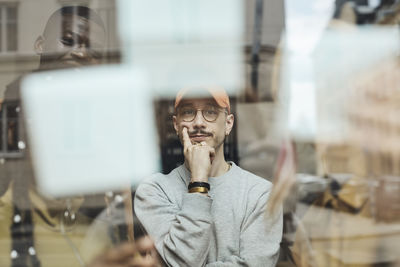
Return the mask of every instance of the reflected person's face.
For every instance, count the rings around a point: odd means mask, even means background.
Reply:
[[[60,15],[47,27],[43,37],[44,38],[42,48],[41,61],[41,65],[46,65],[46,68],[60,68],[77,67],[87,65],[99,64],[101,60],[105,42],[105,34],[104,29],[94,22],[80,16],[74,15]]]

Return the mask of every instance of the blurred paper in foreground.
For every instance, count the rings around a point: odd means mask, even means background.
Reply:
[[[22,86],[22,100],[27,123],[28,136],[31,144],[35,175],[41,190],[48,194],[55,196],[61,196],[97,192],[116,189],[138,182],[146,176],[158,170],[159,165],[152,101],[145,76],[138,70],[109,67],[97,67],[85,70],[71,70],[33,74],[24,79]]]
[[[225,87],[228,93],[233,93],[244,86],[243,52],[242,50],[244,30],[243,2],[238,0],[223,0],[219,1],[207,0],[193,0],[189,1],[173,0],[168,1],[150,0],[145,1],[137,0],[119,0],[118,5],[120,35],[124,44],[124,62],[145,69],[152,77],[150,86],[161,95],[174,96],[179,88],[196,85],[216,85]]]
[[[321,142],[328,142],[341,143],[349,138],[349,119],[347,115],[348,107],[354,105],[350,100],[351,94],[348,85],[353,76],[364,69],[371,68],[381,62],[398,54],[399,42],[398,27],[388,26],[373,26],[353,28],[352,29],[329,26],[324,31],[319,27],[311,27],[312,19],[304,15],[308,19],[304,19],[293,11],[293,21],[287,18],[288,29],[286,33],[282,68],[281,99],[284,107],[278,118],[282,132],[289,132],[293,139],[307,142],[317,139]],[[294,27],[296,21],[301,21],[303,26],[310,25],[309,31],[300,31],[301,27]],[[322,12],[326,17],[330,12]],[[313,11],[309,6],[308,11]],[[289,5],[293,1],[288,1]],[[306,37],[302,36],[303,32]]]

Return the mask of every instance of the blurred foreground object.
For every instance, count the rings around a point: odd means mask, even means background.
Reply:
[[[84,193],[102,192],[123,187],[138,182],[141,178],[158,169],[158,159],[152,101],[145,77],[141,71],[114,66],[109,66],[80,70],[63,71],[31,75],[23,81],[22,89],[23,105],[26,111],[28,133],[31,142],[34,162],[34,169],[40,189],[53,196],[63,196]]]
[[[369,193],[369,187],[365,180],[353,176],[341,181],[334,178],[328,188],[306,212],[298,225],[294,245],[292,249],[294,260],[298,266],[374,266],[380,264],[387,264],[381,266],[394,266],[399,259],[400,223],[391,223],[391,224],[376,222],[371,215],[372,202]],[[299,204],[304,209],[308,208],[303,204]]]
[[[360,163],[363,168],[358,169],[358,174],[366,177],[370,182],[372,190],[373,202],[373,215],[379,221],[384,221],[391,222],[396,221],[400,223],[400,140],[398,131],[400,126],[399,116],[400,98],[399,81],[400,83],[400,61],[398,57],[382,61],[379,65],[375,65],[373,69],[362,73],[349,83],[352,90],[353,105],[349,107],[351,141],[353,145],[359,147],[360,155],[363,159]]]
[[[209,84],[211,80],[214,84],[226,88],[229,94],[233,93],[244,87],[244,63],[242,47],[244,42],[244,29],[243,2],[238,0],[224,0],[220,1],[204,0],[181,1],[177,0],[166,1],[150,0],[146,1],[136,0],[119,0],[118,9],[119,28],[123,43],[124,64],[132,65],[147,71],[152,78],[149,82],[150,87],[162,96],[174,98],[177,89],[190,85],[202,85]]]
[[[313,58],[313,54],[325,28],[329,21],[333,6],[333,0],[320,1],[294,0],[287,0],[285,5],[286,15],[286,31],[283,37],[283,61],[281,66],[279,98],[280,104],[280,111],[277,115],[276,125],[277,131],[286,137],[281,148],[274,176],[274,187],[269,205],[270,211],[273,211],[279,205],[283,203],[295,183],[296,164],[294,146],[291,140],[310,140],[316,135],[317,129],[317,121],[318,115],[316,109],[316,95],[315,72]],[[281,64],[281,61],[275,62]]]
[[[333,3],[332,1],[309,1],[302,6],[300,2],[287,1],[287,29],[283,43],[280,86],[278,98],[281,104],[277,126],[280,132],[288,133],[295,141],[304,141],[334,143],[348,142],[349,136],[349,119],[346,113],[348,105],[351,105],[348,87],[348,81],[361,70],[379,63],[383,59],[397,56],[400,41],[398,27],[391,25],[387,26],[351,27],[351,25],[344,26],[330,21]]]
[[[274,177],[274,186],[269,200],[268,207],[269,211],[273,213],[276,212],[283,203],[288,196],[293,186],[295,185],[296,181],[295,172],[296,174],[296,162],[294,145],[290,141],[284,140],[279,154],[276,166]]]
[[[132,204],[128,205],[125,203],[132,200],[131,195],[126,192],[122,195],[118,194],[113,195],[111,192],[108,192],[109,202],[107,208],[97,216],[94,222],[86,233],[83,245],[89,247],[94,244],[99,243],[104,243],[104,239],[108,237],[112,237],[112,245],[103,248],[102,254],[91,255],[91,261],[87,267],[122,267],[126,266],[149,267],[163,266],[162,261],[156,249],[153,240],[147,234],[134,213],[132,213]],[[124,231],[128,235],[128,239],[120,239],[121,235]],[[127,213],[127,205],[131,209]]]
[[[400,186],[398,118],[400,96],[398,86],[400,80],[399,69],[399,57],[392,57],[383,57],[380,61],[349,77],[344,87],[347,92],[348,100],[342,112],[347,121],[348,129],[342,143],[320,142],[317,147],[320,160],[319,174],[323,176],[332,178],[330,185],[305,213],[299,223],[293,250],[293,258],[299,266],[325,266],[334,264],[340,266],[397,266],[400,262],[400,250],[398,246],[400,242]]]
[[[335,1],[345,9],[335,11],[334,16],[338,18],[345,16],[346,20],[330,22],[326,30],[321,29],[318,41],[315,34],[303,42],[299,37],[297,42],[288,41],[285,45],[283,57],[282,80],[280,99],[283,107],[278,125],[282,133],[287,134],[296,141],[314,142],[317,158],[317,177],[321,182],[317,192],[305,192],[304,181],[297,179],[299,190],[294,196],[301,197],[292,218],[296,229],[293,236],[287,235],[294,262],[299,266],[397,266],[400,262],[398,245],[400,241],[400,186],[398,121],[399,97],[398,87],[399,81],[399,31],[397,25],[358,27],[349,23],[353,21],[358,24],[381,21],[378,15],[382,15],[388,6],[397,7],[397,1],[370,1],[362,7],[361,1]],[[328,1],[319,1],[317,5],[323,6]],[[283,187],[288,195],[289,186]],[[304,38],[299,29],[298,36]],[[370,21],[372,13],[375,17]]]
[[[84,197],[80,196],[65,198],[54,198],[41,192],[37,186],[33,171],[30,144],[27,139],[25,120],[26,111],[21,107],[21,90],[20,85],[22,77],[18,77],[6,89],[2,106],[2,156],[0,168],[1,181],[0,196],[0,217],[2,221],[0,228],[0,266],[82,266],[91,259],[89,255],[98,253],[111,242],[108,236],[104,239],[85,248],[82,244],[84,236],[95,216],[105,205],[102,196],[88,195]],[[45,28],[34,44],[35,51],[40,57],[40,63],[36,72],[42,72],[57,69],[74,68],[76,72],[81,67],[101,63],[103,58],[103,50],[105,46],[105,27],[99,15],[87,6],[65,6],[53,12],[46,24]],[[47,8],[37,6],[38,10],[46,12]],[[53,133],[49,129],[48,136]],[[29,32],[35,27],[29,27]],[[34,46],[30,42],[27,46]]]
[[[125,243],[113,248],[106,251],[91,262],[87,267],[129,267],[133,266],[138,267],[155,267],[162,266],[153,242],[149,237],[143,237],[134,243]]]
[[[373,65],[385,58],[396,55],[399,46],[398,29],[391,26],[387,27],[349,28],[330,24],[330,20],[333,13],[333,1],[294,1],[288,0],[286,4],[287,28],[284,38],[279,90],[278,99],[280,103],[275,125],[277,132],[288,136],[289,140],[296,142],[315,142],[319,148],[323,146],[347,144],[350,139],[350,119],[347,114],[350,103],[348,84],[349,79],[363,68]],[[296,180],[292,179],[285,186],[280,188],[279,196],[287,195],[290,190],[290,185],[294,184]]]

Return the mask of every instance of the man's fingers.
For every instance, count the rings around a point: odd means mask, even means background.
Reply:
[[[192,145],[188,134],[188,130],[185,126],[182,131],[183,142],[184,150],[185,150],[190,146]]]
[[[211,148],[209,152],[210,154],[210,158],[214,158],[215,156],[215,149],[213,148]]]
[[[130,262],[132,261],[136,252],[136,246],[132,243],[125,243],[118,246],[119,247],[112,248],[100,255],[91,262],[88,266],[91,267],[126,267],[131,266]]]
[[[95,259],[89,266],[92,267],[128,267],[137,266],[139,267],[152,266],[156,267],[161,266],[158,254],[154,246],[154,242],[148,237],[144,237],[139,239],[134,243],[125,243],[118,246],[114,248],[110,249],[105,253]],[[139,252],[144,255],[140,256]]]
[[[131,243],[125,243],[121,245],[120,245],[117,247],[112,249],[106,253],[105,258],[108,261],[123,261],[127,258],[134,256],[135,253],[137,252],[135,244]]]
[[[152,258],[146,257],[140,257],[142,258],[138,258],[133,260],[132,259],[131,266],[136,267],[154,267],[161,266],[161,264],[156,260]]]
[[[140,253],[149,251],[155,249],[154,243],[149,236],[145,236],[143,237],[142,237],[137,240],[136,241],[136,245],[137,249]]]

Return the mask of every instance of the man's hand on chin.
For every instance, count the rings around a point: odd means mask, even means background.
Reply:
[[[188,130],[185,126],[182,131],[185,161],[186,161],[191,172],[191,182],[208,182],[208,178],[211,170],[211,165],[212,163],[211,158],[214,158],[215,154],[215,149],[207,145],[205,141],[198,143],[192,144],[188,132]]]

